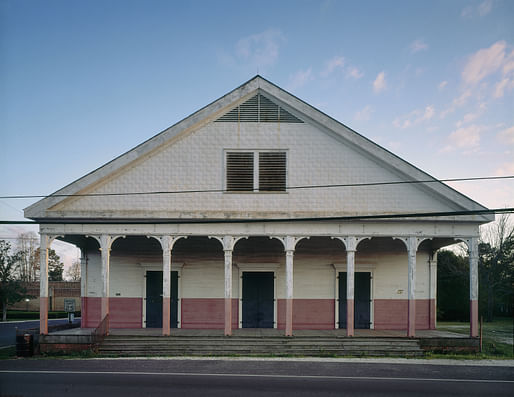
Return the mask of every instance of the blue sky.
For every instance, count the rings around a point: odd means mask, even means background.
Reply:
[[[447,178],[514,174],[514,0],[424,1],[183,1],[130,1],[0,0],[0,104],[1,182],[0,195],[49,194],[116,157],[259,74],[436,177]],[[514,206],[514,181],[455,183],[451,185],[488,207]],[[1,220],[23,220],[22,209],[36,200],[0,200]],[[18,226],[0,227],[0,237],[12,236],[22,229]]]

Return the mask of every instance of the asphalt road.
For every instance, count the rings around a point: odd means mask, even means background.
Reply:
[[[39,328],[39,320],[32,320],[30,321],[2,322],[0,322],[0,347],[5,346],[15,345],[16,341],[16,328],[22,329]],[[49,319],[48,322],[49,325],[53,325],[64,324],[69,321],[66,319]],[[75,321],[76,322],[80,321],[80,319],[76,318]]]
[[[514,368],[497,366],[460,366],[442,365],[347,362],[268,361],[220,360],[159,360],[153,359],[115,360],[48,360],[21,359],[0,361],[0,397],[59,396],[69,395],[78,396],[104,395],[113,396],[242,396],[246,397],[267,395],[274,396],[434,396],[460,395],[467,396],[514,396]]]

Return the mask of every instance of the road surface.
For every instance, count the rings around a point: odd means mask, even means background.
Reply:
[[[506,366],[408,364],[352,362],[327,362],[260,360],[223,360],[139,359],[45,360],[22,359],[0,361],[0,396],[89,396],[93,395],[124,396],[244,396],[318,396],[443,396],[452,395],[475,396],[512,396],[514,392],[514,368]]]
[[[16,341],[16,328],[21,329],[39,328],[39,320],[30,320],[28,321],[2,322],[0,322],[0,347],[15,345]],[[68,321],[68,319],[49,319],[48,322],[49,326],[51,325],[66,324]],[[76,318],[74,323],[80,322],[80,318]]]

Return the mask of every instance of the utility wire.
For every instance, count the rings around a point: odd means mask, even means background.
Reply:
[[[514,175],[506,176],[492,176],[480,177],[458,178],[437,179],[423,180],[394,181],[384,182],[376,182],[341,184],[314,185],[292,186],[286,187],[285,190],[313,189],[324,188],[359,187],[379,186],[390,185],[414,184],[431,183],[454,182],[488,180],[497,180],[514,179]],[[231,191],[220,189],[208,189],[206,190],[187,190],[165,191],[132,192],[110,193],[67,194],[33,195],[24,195],[0,196],[0,199],[26,199],[39,198],[62,197],[92,197],[115,196],[159,195],[164,194],[180,194],[203,193],[247,193],[243,191]]]

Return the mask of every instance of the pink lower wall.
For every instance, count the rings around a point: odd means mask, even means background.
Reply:
[[[203,299],[187,298],[181,300],[181,309],[182,313],[181,326],[186,329],[224,329],[224,299]],[[334,299],[295,299],[293,305],[293,329],[299,330],[306,329],[334,329],[334,319],[336,306]],[[378,330],[405,330],[407,326],[407,317],[408,299],[374,299],[374,327]],[[109,300],[110,311],[110,328],[142,328],[142,323],[143,298],[119,298],[115,297]],[[416,302],[416,330],[435,329],[435,300],[419,299]],[[96,328],[100,322],[101,298],[95,297],[83,297],[81,301],[82,307],[82,328]],[[286,299],[277,299],[277,328],[285,330]],[[232,325],[233,329],[239,328],[238,299],[232,299]]]
[[[407,323],[408,299],[374,299],[374,325],[375,329],[392,330],[403,330],[407,329]],[[435,329],[435,304],[434,300],[426,299],[416,299],[416,330]]]
[[[113,297],[109,299],[110,328],[142,328],[142,298],[123,298]],[[82,297],[82,315],[81,326],[84,328],[94,328],[99,325],[101,314],[101,298],[97,297]]]
[[[119,298],[111,298],[109,302],[110,322],[110,328],[142,328],[142,319],[143,315],[142,310],[143,301],[142,298]]]
[[[181,311],[182,321],[181,319],[182,328],[187,329],[224,329],[224,298],[212,298],[208,299],[198,298],[185,298],[181,300]],[[239,327],[238,322],[239,315],[238,314],[238,299],[232,299],[232,328],[234,329]]]
[[[101,311],[101,297],[82,297],[81,300],[82,309],[81,316],[81,328],[95,328],[99,325],[100,321]]]
[[[335,303],[333,299],[294,299],[293,304],[293,330],[312,329],[334,329],[335,307]],[[286,299],[278,299],[277,306],[277,329],[285,329],[286,303]]]

